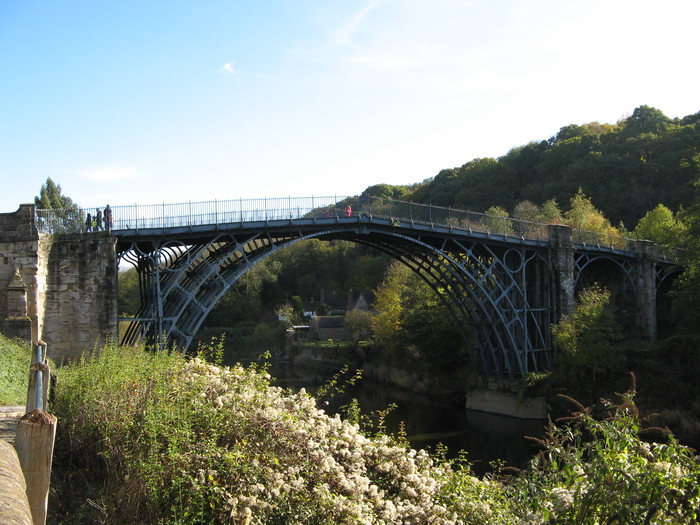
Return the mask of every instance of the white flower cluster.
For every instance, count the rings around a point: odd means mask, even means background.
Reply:
[[[424,524],[490,523],[493,514],[487,497],[496,487],[464,472],[456,472],[447,465],[438,464],[425,452],[395,446],[389,437],[369,438],[363,435],[357,426],[318,409],[314,399],[303,391],[293,394],[269,385],[269,376],[239,367],[220,368],[194,358],[185,365],[181,382],[202,389],[201,405],[210,407],[212,419],[218,421],[221,464],[212,476],[200,478],[206,486],[206,480],[220,488],[221,517],[236,523],[266,523],[273,519],[293,523],[320,519],[335,523],[381,524],[385,523]]]

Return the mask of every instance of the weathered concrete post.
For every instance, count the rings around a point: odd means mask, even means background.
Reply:
[[[46,343],[42,341],[35,344],[35,353],[30,371],[27,406],[27,414],[19,421],[16,432],[15,445],[26,483],[26,492],[34,524],[42,524],[46,522],[47,507],[57,420],[55,416],[45,413],[48,396],[49,378],[49,368],[46,356]]]
[[[561,225],[550,225],[549,229],[550,243],[551,248],[549,254],[552,270],[553,322],[558,322],[563,315],[570,315],[574,312],[575,298],[574,253],[570,227]]]
[[[38,409],[27,414],[19,421],[16,433],[15,445],[26,483],[26,492],[33,519],[35,525],[46,523],[50,480],[56,428],[57,418]]]
[[[657,335],[657,331],[656,314],[657,310],[656,297],[656,278],[655,265],[653,258],[654,243],[650,241],[640,240],[636,241],[637,256],[636,261],[636,285],[637,293],[636,295],[639,314],[638,324],[642,338],[652,341],[656,341]]]

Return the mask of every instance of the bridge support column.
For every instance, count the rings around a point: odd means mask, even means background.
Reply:
[[[562,316],[570,315],[574,312],[575,296],[574,253],[570,227],[561,225],[550,225],[549,232],[551,246],[549,255],[551,267],[552,287],[553,322],[558,322]]]
[[[657,332],[656,314],[657,310],[656,297],[656,277],[655,264],[653,260],[653,244],[651,241],[637,240],[636,245],[637,258],[636,261],[636,296],[639,315],[637,324],[639,328],[641,337],[656,342]]]
[[[79,357],[84,351],[98,348],[109,339],[115,339],[117,334],[117,268],[115,239],[107,236],[78,234],[72,237],[54,238],[50,236],[42,236],[39,254],[39,267],[44,269],[44,284],[40,296],[43,314],[40,337],[50,345],[51,357],[57,361]]]

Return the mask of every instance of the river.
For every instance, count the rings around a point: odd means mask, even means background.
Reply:
[[[395,433],[403,420],[408,441],[415,449],[426,448],[434,452],[439,442],[446,446],[450,457],[454,457],[461,451],[465,451],[475,473],[480,475],[492,470],[491,463],[499,459],[509,466],[524,468],[536,450],[524,436],[542,436],[545,424],[543,420],[527,420],[469,410],[461,406],[431,399],[427,396],[400,389],[386,384],[361,380],[357,385],[346,387],[343,393],[332,398],[326,408],[329,413],[336,413],[353,398],[357,399],[363,414],[369,414],[378,410],[384,410],[392,404],[397,406],[387,416],[387,430]],[[328,380],[327,376],[296,367],[283,366],[270,369],[275,385],[297,391],[302,387],[312,394]]]

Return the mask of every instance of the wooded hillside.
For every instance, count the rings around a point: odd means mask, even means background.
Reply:
[[[538,205],[554,198],[560,206],[567,204],[580,188],[615,226],[621,222],[631,230],[641,217],[660,203],[675,211],[690,204],[694,195],[693,185],[700,175],[700,112],[680,119],[669,119],[660,110],[647,106],[640,106],[628,117],[615,124],[590,123],[582,125],[571,124],[563,127],[551,138],[513,148],[503,157],[474,159],[459,167],[443,170],[434,177],[413,188],[393,189],[397,196],[420,202],[483,212],[490,207],[499,206],[511,211],[521,201],[528,200]],[[372,193],[387,193],[387,188],[380,185],[367,189]]]

